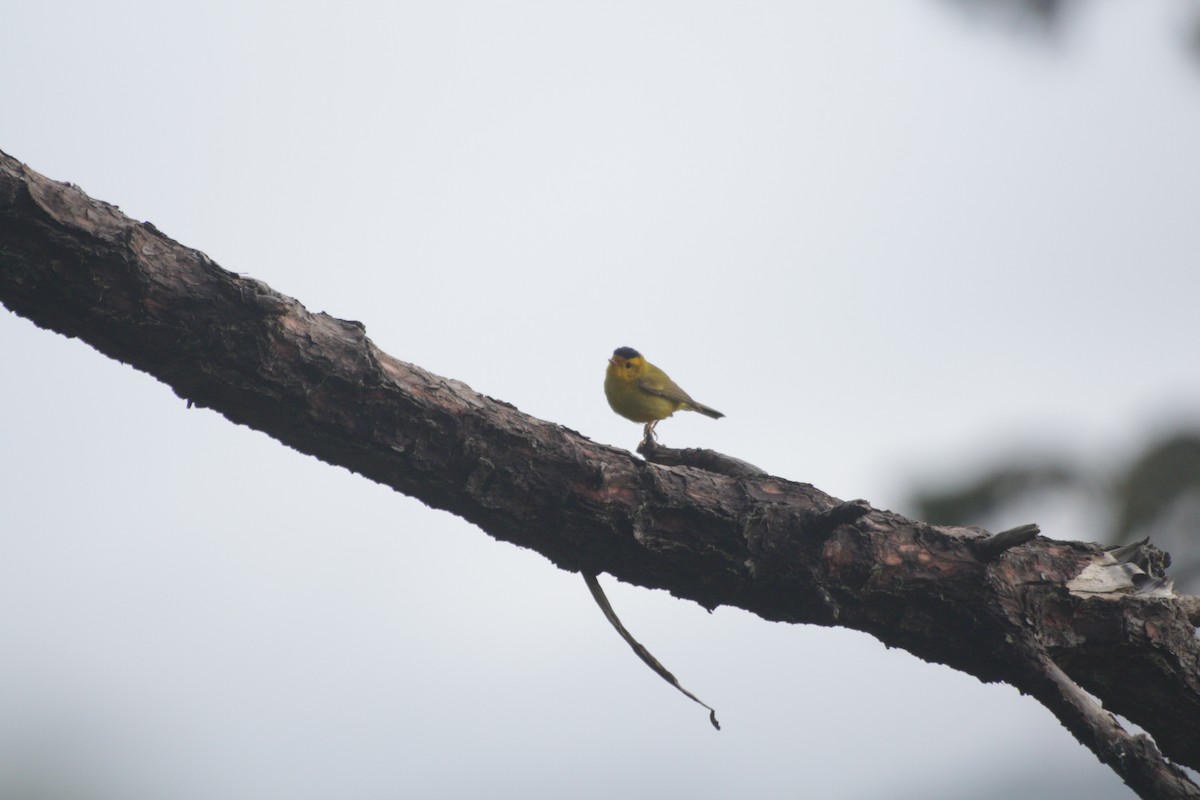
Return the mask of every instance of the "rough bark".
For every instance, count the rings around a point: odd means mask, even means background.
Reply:
[[[0,302],[43,327],[74,337],[169,384],[180,397],[269,434],[290,447],[351,470],[469,520],[491,536],[539,551],[558,566],[662,589],[710,608],[735,605],[769,620],[852,627],[931,662],[946,664],[987,682],[1004,681],[1037,698],[1142,797],[1200,797],[1200,790],[1170,761],[1200,769],[1200,649],[1187,611],[1196,612],[1195,600],[1175,597],[1164,583],[1154,549],[1144,547],[1140,564],[1118,563],[1098,545],[1035,537],[1029,529],[996,539],[983,530],[933,526],[858,502],[844,503],[807,484],[758,473],[749,465],[723,471],[721,459],[650,447],[645,455],[673,466],[642,460],[383,353],[366,337],[363,325],[314,313],[256,280],[241,277],[70,185],[52,182],[0,152]],[[1152,735],[1130,735],[1081,688]],[[1127,583],[1090,580],[1108,570]]]

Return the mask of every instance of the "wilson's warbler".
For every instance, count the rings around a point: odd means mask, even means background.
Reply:
[[[677,409],[695,411],[715,419],[723,417],[722,413],[695,401],[664,372],[644,359],[638,351],[628,347],[620,347],[614,351],[607,368],[604,388],[609,405],[618,414],[633,421],[645,423],[644,436],[649,440],[657,422],[671,416]]]

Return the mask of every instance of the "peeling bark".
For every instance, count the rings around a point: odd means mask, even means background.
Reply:
[[[1200,797],[1200,790],[1170,760],[1200,770],[1200,648],[1188,613],[1196,615],[1196,599],[1175,597],[1161,577],[1163,560],[1151,558],[1142,571],[1116,561],[1097,544],[1055,541],[1024,532],[993,536],[979,529],[934,526],[872,507],[864,501],[842,502],[811,486],[724,462],[713,454],[649,448],[646,462],[383,353],[366,337],[363,325],[314,313],[262,283],[227,272],[206,257],[70,185],[52,182],[0,152],[0,301],[14,312],[155,376],[192,404],[214,409],[232,421],[264,431],[284,444],[463,517],[498,539],[536,550],[560,567],[666,590],[710,609],[729,604],[774,621],[852,627],[931,662],[945,664],[988,682],[1004,681],[1037,698],[1143,798]],[[1070,591],[1067,586],[1092,565],[1130,580],[1088,585],[1101,591]],[[1131,736],[1080,687],[1154,737]]]

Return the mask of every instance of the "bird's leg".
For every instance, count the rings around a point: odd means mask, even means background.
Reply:
[[[657,419],[653,421],[649,422],[644,426],[644,432],[643,441],[649,443],[653,443],[657,441],[657,437],[655,433],[655,427],[657,423]]]

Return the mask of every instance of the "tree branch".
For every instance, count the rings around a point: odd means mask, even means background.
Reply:
[[[468,520],[494,537],[538,551],[563,569],[594,575],[604,571],[632,584],[664,589],[709,608],[737,606],[769,620],[849,627],[986,681],[1005,681],[1041,700],[1087,746],[1144,797],[1200,797],[1200,791],[1145,738],[1129,737],[1111,717],[1083,704],[1080,686],[1148,732],[1168,759],[1200,769],[1200,649],[1184,605],[1161,577],[1162,555],[1119,561],[1093,543],[988,538],[984,530],[931,526],[857,501],[844,503],[811,486],[745,469],[728,474],[683,455],[674,467],[643,461],[383,353],[366,337],[363,325],[309,312],[296,300],[234,273],[70,185],[54,183],[0,153],[0,302],[39,325],[76,338],[169,384],[180,397],[268,434],[299,451],[339,465]]]

